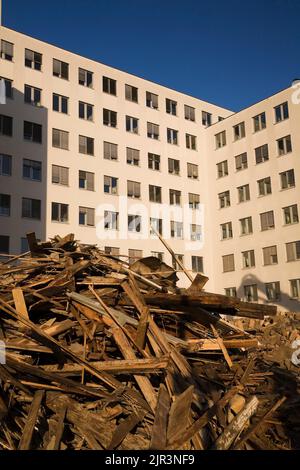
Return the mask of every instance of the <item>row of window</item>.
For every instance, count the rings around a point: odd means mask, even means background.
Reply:
[[[25,48],[24,65],[35,70],[41,71],[43,61],[42,54]],[[53,58],[52,67],[52,75],[62,79],[69,80],[69,64],[63,61]],[[93,88],[94,84],[94,73],[82,68],[78,68],[78,84],[82,85],[89,88]],[[117,81],[111,77],[102,76],[102,91],[111,95],[117,96]],[[1,50],[0,54],[1,58],[12,61],[14,56],[14,44],[1,39]],[[125,83],[125,99],[135,103],[139,103],[139,91],[137,87]],[[147,107],[158,110],[159,108],[159,97],[157,94],[147,91],[145,98],[145,103]],[[178,116],[178,103],[174,100],[165,98],[165,112],[174,116]],[[186,120],[195,122],[196,108],[184,104],[184,116]],[[212,123],[212,114],[205,111],[201,111],[201,120],[203,126],[210,126]],[[218,117],[219,121],[224,118]]]
[[[275,107],[274,108],[274,115],[275,123],[281,122],[289,118],[289,111],[288,104],[289,103],[285,102]],[[265,112],[264,112],[252,118],[253,122],[253,131],[256,132],[263,130],[267,127],[266,116]],[[233,141],[237,141],[247,136],[246,135],[245,126],[245,122],[242,122],[233,126]],[[225,130],[215,134],[215,141],[216,149],[226,146],[227,140],[226,132]]]
[[[42,143],[42,127],[40,124],[24,121],[24,139],[38,143]],[[53,129],[53,146],[68,150],[69,146],[69,132],[67,131],[57,129]],[[5,115],[0,115],[0,134],[8,136],[13,136],[13,118]],[[117,113],[103,108],[103,124],[109,126],[116,127],[116,119]],[[138,134],[139,124],[139,119],[130,116],[126,116],[126,131],[131,133]],[[153,123],[147,122],[147,137],[157,140],[159,139],[159,126]],[[178,131],[173,129],[167,128],[167,142],[174,145],[179,145],[178,135]],[[187,149],[196,150],[197,137],[190,134],[185,134],[186,146]],[[89,155],[94,155],[94,139],[90,137],[80,136],[90,143]]]
[[[278,264],[277,245],[262,248],[263,260],[263,265],[265,266],[274,265]],[[286,248],[286,262],[296,261],[300,260],[300,240],[298,241],[289,242],[285,244]],[[242,268],[251,268],[256,266],[255,251],[254,249],[241,252],[242,264]],[[223,266],[223,273],[235,271],[235,259],[234,254],[231,254],[222,256]]]
[[[275,281],[273,282],[269,282],[264,284],[266,297],[269,301],[278,302],[281,300],[281,290],[279,281]],[[249,302],[258,301],[258,288],[257,284],[244,285],[244,300]],[[298,279],[293,279],[289,280],[290,286],[290,294],[291,298],[296,299],[300,299],[300,278]],[[236,287],[225,288],[225,295],[230,296],[237,297],[237,291]]]
[[[283,221],[284,225],[288,225],[295,224],[299,222],[298,210],[297,203],[289,206],[282,208],[283,217]],[[275,228],[274,211],[268,211],[260,214],[260,226],[262,231],[270,230]],[[239,219],[240,227],[240,236],[253,234],[253,228],[252,217],[250,216]],[[224,240],[228,239],[233,238],[232,221],[220,224],[221,232],[221,239]]]
[[[295,180],[294,169],[290,169],[283,172],[279,173],[281,189],[282,190],[293,188],[295,187]],[[271,177],[265,177],[257,181],[258,195],[259,197],[268,195],[272,193]],[[249,183],[241,186],[237,187],[237,195],[238,203],[246,202],[250,200],[250,188]],[[219,202],[219,207],[220,209],[231,206],[230,190],[228,190],[218,194]]]
[[[277,140],[278,156],[285,155],[292,152],[292,146],[291,137],[292,136],[288,135]],[[263,144],[265,145],[255,148],[255,163],[259,164],[269,160],[269,153],[268,144]],[[245,153],[235,156],[235,167],[236,171],[248,168],[248,157],[247,152],[243,152]],[[217,177],[220,178],[227,176],[229,174],[228,167],[228,160],[225,160],[216,164],[217,170]]]

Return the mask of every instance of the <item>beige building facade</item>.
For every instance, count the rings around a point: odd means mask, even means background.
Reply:
[[[290,88],[237,113],[80,56],[1,26],[0,76],[5,83],[6,100],[0,106],[0,252],[14,254],[26,250],[26,232],[35,231],[39,240],[74,232],[81,242],[98,246],[131,262],[142,256],[157,256],[172,265],[171,257],[159,240],[150,231],[151,224],[163,235],[191,272],[204,272],[209,278],[207,290],[236,295],[250,300],[276,303],[290,310],[299,310],[300,284],[300,233],[299,229],[300,141],[299,135],[300,107],[294,98],[297,90]]]

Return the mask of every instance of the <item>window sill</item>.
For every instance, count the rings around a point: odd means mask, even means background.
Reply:
[[[95,225],[80,224],[79,223],[79,227],[91,228],[95,228]]]
[[[52,220],[51,218],[51,223],[59,224],[70,225],[70,222],[68,221],[64,222],[66,221],[62,221]]]
[[[299,221],[295,222],[293,222],[281,225],[283,226],[281,227],[293,226],[299,224]]]
[[[40,183],[42,182],[42,180],[38,180],[30,178],[24,177],[23,175],[22,179],[26,181],[28,181]]]
[[[268,193],[266,194],[262,194],[257,196],[258,199],[263,198],[268,196],[272,196],[272,193]]]
[[[295,185],[290,187],[280,189],[279,192],[282,192],[293,189],[296,187]]]

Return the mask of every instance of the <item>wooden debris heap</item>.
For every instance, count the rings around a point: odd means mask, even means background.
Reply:
[[[32,233],[27,236],[31,252],[0,263],[0,340],[5,346],[0,366],[0,449],[81,450],[187,449],[300,449],[300,404],[297,365],[286,364],[272,357],[276,341],[267,341],[272,335],[272,326],[284,330],[289,319],[285,319],[279,328],[276,307],[242,302],[238,299],[209,293],[203,290],[207,278],[200,273],[193,279],[188,290],[176,287],[176,272],[155,258],[146,258],[131,265],[90,246],[77,243],[72,234],[39,244]],[[260,323],[260,328],[248,330],[236,326],[227,316],[244,318]],[[294,319],[286,341],[296,341],[300,336],[298,322]]]

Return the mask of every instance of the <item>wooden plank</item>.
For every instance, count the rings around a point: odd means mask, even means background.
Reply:
[[[164,384],[160,384],[159,392],[158,394],[157,405],[155,413],[154,423],[152,429],[151,438],[150,449],[157,450],[165,450],[167,443],[167,432],[170,404],[171,403],[169,394]]]
[[[144,411],[137,411],[139,412],[134,412],[129,415],[125,420],[121,422],[114,432],[111,441],[108,446],[106,450],[112,450],[117,448],[122,442],[130,431],[140,422],[144,419],[146,412]]]
[[[204,286],[205,286],[209,279],[208,277],[201,273],[197,273],[192,283],[188,289],[187,288],[187,293],[190,294],[197,293],[202,290]]]
[[[29,411],[20,441],[19,440],[18,450],[29,450],[30,448],[34,430],[40,409],[41,404],[44,396],[44,390],[38,390],[34,395]]]
[[[64,422],[66,414],[67,409],[67,405],[65,404],[63,404],[58,414],[58,420],[56,429],[54,445],[53,450],[59,450],[60,448],[60,443],[63,435],[64,427]]]
[[[218,343],[221,349],[225,359],[230,370],[232,368],[233,364],[231,359],[226,348],[222,339],[219,335],[217,331],[211,323],[211,328]]]
[[[23,292],[21,288],[15,288],[13,289],[12,290],[12,294],[15,306],[15,308],[19,315],[23,316],[24,318],[29,319],[28,313],[24,297]]]
[[[183,431],[188,427],[190,414],[191,410],[191,405],[193,398],[194,388],[193,384],[182,393],[178,396],[172,404],[170,409],[168,429],[167,436],[168,441],[176,440],[182,431]]]
[[[232,444],[239,434],[241,433],[249,419],[254,415],[257,409],[259,402],[256,396],[253,396],[246,404],[244,407],[233,419],[218,438],[214,444],[213,448],[216,450],[225,450],[229,449]]]
[[[153,412],[155,412],[156,405],[157,403],[157,399],[156,394],[148,378],[135,374],[134,373],[134,377],[140,389],[146,400]],[[121,329],[117,327],[112,327],[111,330],[112,334],[117,345],[125,359],[130,360],[135,360],[136,356],[129,343],[126,337]]]

